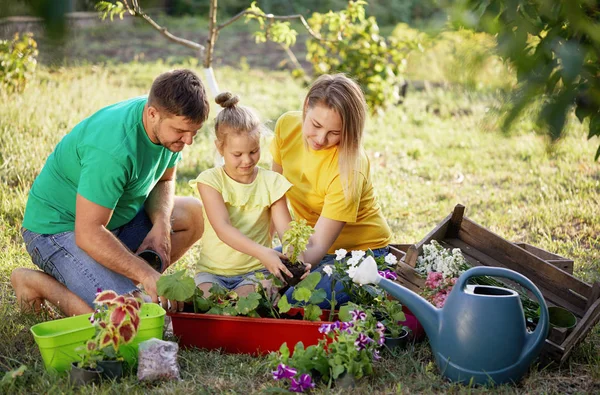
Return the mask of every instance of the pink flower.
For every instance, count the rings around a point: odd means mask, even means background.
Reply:
[[[432,289],[438,288],[441,284],[443,280],[443,274],[440,272],[433,272],[433,271],[428,273],[427,278],[424,285]]]

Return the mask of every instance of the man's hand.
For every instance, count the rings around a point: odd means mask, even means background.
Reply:
[[[148,249],[155,251],[161,258],[163,263],[162,267],[166,268],[170,266],[171,248],[171,237],[170,239],[171,230],[170,226],[157,224],[153,226],[150,231],[144,239],[136,252],[136,254]]]
[[[153,303],[159,303],[167,311],[171,313],[183,311],[184,303],[173,300],[169,300],[162,296],[158,296],[157,287],[157,282],[160,278],[161,274],[154,270],[150,269],[145,277],[142,278],[141,283],[143,287],[145,292],[151,297]]]
[[[281,260],[281,258],[287,259],[285,255],[273,249],[266,248],[264,254],[258,258],[265,267],[266,267],[268,271],[281,280],[285,282],[281,273],[283,272],[290,277],[293,277],[292,273],[288,270]]]

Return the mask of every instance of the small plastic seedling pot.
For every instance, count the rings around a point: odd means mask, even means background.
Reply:
[[[152,268],[160,273],[164,271],[162,259],[159,254],[152,250],[148,249],[139,253],[138,256],[147,262]]]

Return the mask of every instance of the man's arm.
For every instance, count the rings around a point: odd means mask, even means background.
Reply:
[[[168,168],[150,193],[145,203],[145,210],[153,224],[152,228],[141,244],[137,252],[140,252],[146,249],[151,249],[157,252],[161,256],[166,267],[170,266],[171,252],[171,241],[170,237],[171,231],[171,217],[174,205],[176,167]]]
[[[136,283],[141,283],[154,302],[158,302],[156,287],[156,281],[160,278],[160,274],[150,267],[145,261],[131,253],[106,227],[110,220],[113,211],[88,200],[77,193],[76,204],[75,227],[75,238],[77,246],[83,250],[95,260],[106,267],[129,278]]]

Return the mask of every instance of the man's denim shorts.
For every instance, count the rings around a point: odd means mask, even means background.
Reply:
[[[22,228],[21,233],[25,242],[27,251],[32,258],[33,263],[46,273],[52,276],[81,298],[92,307],[98,289],[107,290],[113,290],[120,295],[138,290],[132,280],[107,268],[94,260],[76,245],[74,232],[70,231],[53,234],[39,234]],[[136,251],[152,227],[152,223],[143,208],[130,222],[112,231],[115,236],[132,252]]]
[[[195,277],[195,282],[197,286],[203,283],[216,283],[228,290],[232,290],[245,285],[254,285],[261,282],[256,276],[256,273],[262,273],[265,277],[269,275],[268,269],[261,269],[256,271],[250,272],[242,275],[228,276],[219,275],[206,272],[198,272]]]

